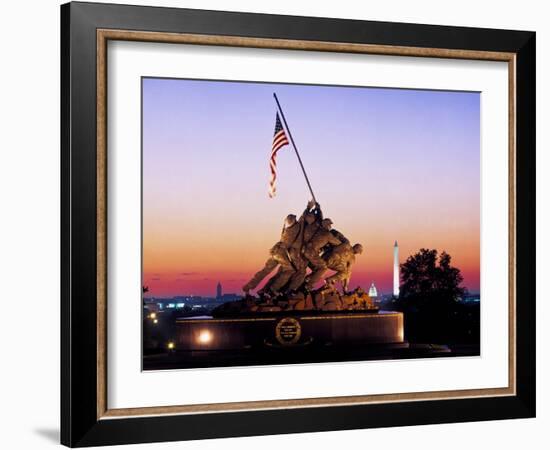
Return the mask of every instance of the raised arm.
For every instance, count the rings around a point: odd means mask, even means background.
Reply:
[[[313,210],[316,204],[313,200],[310,200],[306,206],[306,208],[298,220],[298,222],[303,222],[305,219],[305,215],[308,213],[313,212]]]
[[[316,216],[317,219],[320,223],[323,219],[323,214],[319,203],[315,203],[315,208],[314,206],[313,212]]]

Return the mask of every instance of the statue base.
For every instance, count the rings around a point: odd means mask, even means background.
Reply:
[[[206,351],[282,348],[341,346],[356,347],[385,344],[404,345],[403,313],[388,311],[356,311],[317,312],[309,311],[276,311],[239,317],[181,318],[176,321],[175,346],[177,350]]]
[[[228,317],[259,316],[276,313],[283,314],[289,313],[298,314],[306,312],[374,312],[378,310],[371,298],[360,288],[346,293],[341,293],[331,286],[327,286],[310,292],[298,292],[291,294],[285,294],[269,296],[258,296],[247,295],[241,300],[225,303],[211,311],[214,317]]]

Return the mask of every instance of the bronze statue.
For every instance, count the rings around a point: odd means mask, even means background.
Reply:
[[[349,283],[351,276],[351,268],[355,261],[355,255],[363,253],[363,248],[361,244],[356,244],[352,247],[349,243],[342,243],[323,255],[327,268],[336,272],[336,273],[325,279],[326,285],[334,285],[337,281],[341,281],[344,293],[348,292]]]
[[[279,265],[279,269],[275,275],[269,280],[261,291],[261,293],[265,293],[276,294],[287,284],[299,266],[301,271],[304,264],[304,277],[305,275],[305,264],[301,262],[300,251],[302,246],[304,217],[315,207],[315,203],[310,201],[300,219],[296,220],[295,214],[289,214],[285,220],[281,234],[281,239],[270,251],[270,257],[266,262],[263,269],[257,272],[250,281],[243,286],[243,291],[247,294],[258,286],[259,283]]]
[[[281,236],[281,243],[284,244],[288,258],[292,266],[292,270],[289,270],[285,267],[281,266],[275,275],[268,280],[262,291],[266,293],[277,293],[286,285],[296,272],[297,263],[295,253],[293,250],[296,245],[301,246],[301,239],[303,216],[297,221],[295,214],[289,214],[286,219]]]
[[[263,268],[254,275],[250,281],[243,286],[243,291],[247,294],[258,286],[262,280],[278,266],[281,268],[281,272],[290,278],[294,270],[290,261],[286,247],[282,242],[277,242],[270,250],[270,256],[265,263]]]
[[[295,214],[289,214],[286,219],[281,233],[281,237],[280,241],[289,249],[295,242],[299,240],[302,226],[303,219],[297,220]]]
[[[342,245],[343,244],[345,243],[350,244],[350,241],[339,231],[335,229],[331,229],[330,231],[332,235],[336,237],[337,239],[341,241]]]
[[[308,262],[303,253],[304,249],[304,245],[308,242],[318,229],[322,216],[320,205],[314,201],[310,201],[300,219],[302,226],[300,238],[293,243],[289,249],[289,255],[295,270],[286,289],[289,292],[293,292],[300,288],[304,283],[307,271]]]
[[[302,287],[310,291],[319,282],[328,268],[337,272],[324,280],[327,287],[334,286],[337,281],[341,281],[345,293],[348,289],[352,266],[355,261],[355,255],[362,253],[362,247],[359,243],[352,247],[348,239],[340,232],[332,228],[332,220],[324,218],[319,204],[312,200],[308,203],[306,208],[298,220],[294,214],[290,214],[286,217],[283,227],[280,240],[270,251],[270,256],[263,268],[254,275],[250,281],[242,287],[246,294],[258,286],[265,277],[278,267],[277,271],[259,292],[273,297],[283,293],[293,295]],[[312,271],[307,275],[307,267]]]
[[[350,241],[339,231],[335,229],[331,228],[330,233],[341,242],[340,247],[344,244],[350,244]],[[322,252],[321,252],[323,256],[331,252],[335,247],[335,246],[329,243],[322,248]]]
[[[322,218],[322,214],[318,215],[312,212],[307,212],[305,215],[305,222],[303,236],[303,244],[307,244],[319,229],[321,225]]]
[[[301,229],[297,235],[293,234],[291,236],[292,240],[287,240],[289,258],[293,266],[294,270],[289,279],[282,273],[276,274],[266,285],[272,293],[277,293],[283,290],[286,292],[294,292],[304,284],[308,263],[303,254],[304,244],[318,228],[322,214],[320,209],[320,205],[312,200],[308,202],[306,208],[297,223]],[[297,225],[292,225],[293,228]]]
[[[311,289],[320,280],[327,269],[327,265],[325,261],[321,256],[322,249],[328,244],[335,246],[341,244],[341,241],[331,234],[330,230],[331,230],[332,221],[328,218],[322,220],[321,225],[305,246],[304,255],[308,262],[312,267],[312,273],[306,277],[306,288]]]

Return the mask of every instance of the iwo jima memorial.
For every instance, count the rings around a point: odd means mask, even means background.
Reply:
[[[357,349],[374,354],[408,346],[404,339],[404,320],[402,312],[380,311],[362,287],[350,288],[353,265],[363,252],[363,246],[359,243],[352,244],[344,234],[332,227],[332,220],[324,216],[320,205],[317,201],[278,99],[274,93],[278,109],[270,161],[271,175],[269,196],[275,196],[276,158],[279,148],[292,143],[312,198],[299,218],[291,213],[284,220],[280,239],[271,248],[264,266],[243,286],[244,297],[240,300],[225,303],[212,310],[212,318],[183,318],[176,320],[175,347],[179,350],[198,352],[211,351],[253,351],[282,353],[299,351],[302,355],[309,351],[318,354],[324,349]],[[265,284],[253,294],[265,279]],[[334,355],[327,360],[334,360]]]

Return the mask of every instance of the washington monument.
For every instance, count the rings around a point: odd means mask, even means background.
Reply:
[[[395,241],[393,253],[394,255],[393,278],[393,296],[398,297],[399,297],[399,293],[400,291],[399,287],[400,283],[399,268],[399,250],[397,241]]]

